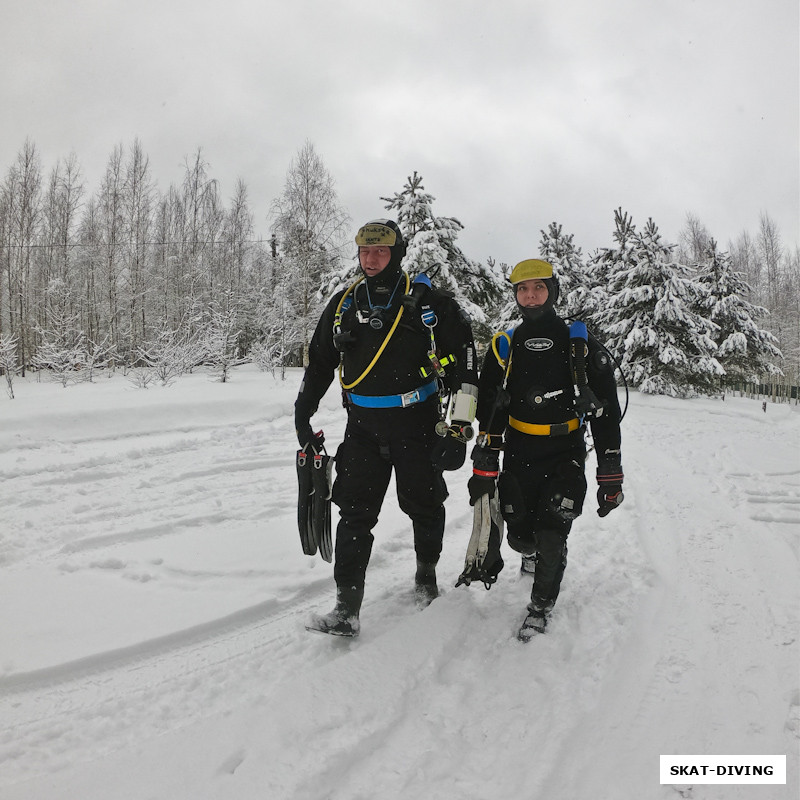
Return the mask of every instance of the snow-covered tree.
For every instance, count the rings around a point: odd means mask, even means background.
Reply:
[[[84,334],[79,325],[79,315],[74,310],[74,297],[69,286],[61,278],[55,278],[50,281],[45,297],[46,317],[50,322],[46,328],[36,326],[36,330],[39,340],[33,360],[34,367],[39,370],[46,370],[49,375],[59,381],[63,386],[83,380],[88,376],[85,370],[87,353]]]
[[[694,214],[688,213],[684,227],[679,234],[679,241],[677,251],[677,260],[684,264],[697,264],[703,261],[711,240],[711,236],[706,228]]]
[[[84,346],[84,358],[85,380],[92,383],[96,372],[106,369],[116,361],[118,357],[107,335],[102,341],[98,342],[86,338]]]
[[[584,309],[590,289],[585,265],[583,261],[581,249],[574,244],[572,234],[565,235],[560,224],[552,221],[546,231],[541,231],[539,250],[539,257],[552,264],[560,286],[560,296],[556,307],[562,315],[568,317],[584,316]]]
[[[262,289],[255,309],[255,323],[260,333],[258,340],[250,349],[250,354],[260,369],[269,371],[274,375],[279,368],[281,380],[285,379],[287,366],[297,363],[297,355],[302,353],[303,331],[303,322],[296,314],[291,283],[291,275],[284,269],[281,256],[273,258],[274,270],[269,291]]]
[[[708,291],[696,281],[696,276],[690,268],[671,261],[673,246],[663,243],[655,223],[650,219],[642,232],[626,238],[625,260],[618,263],[610,258],[606,259],[608,286],[607,306],[596,313],[607,336],[606,344],[615,355],[630,384],[647,393],[684,397],[712,391],[718,378],[725,372],[715,357],[717,325],[692,310],[701,306],[701,297]],[[633,230],[632,224],[626,227],[628,234]]]
[[[775,362],[782,357],[776,337],[758,326],[756,321],[769,315],[767,309],[750,303],[746,298],[753,294],[742,273],[734,271],[729,253],[718,251],[716,242],[711,238],[707,245],[704,262],[698,265],[699,282],[707,291],[700,296],[701,307],[697,310],[717,325],[719,329],[714,337],[718,348],[716,356],[725,370],[727,383],[745,382],[758,384],[764,376],[777,376],[782,372]]]
[[[307,364],[307,349],[319,312],[324,290],[328,287],[331,274],[337,270],[349,217],[339,203],[333,179],[310,142],[306,142],[289,168],[282,194],[273,203],[273,231],[277,236],[284,266],[292,277],[286,286],[302,331],[303,361]]]
[[[594,334],[604,342],[610,336],[604,328],[606,317],[602,312],[608,307],[611,277],[632,268],[638,263],[636,253],[638,242],[638,235],[631,217],[620,208],[615,211],[615,230],[613,236],[616,245],[611,248],[603,248],[593,253],[586,265],[586,289],[581,294],[581,314],[585,322],[591,322]]]
[[[192,331],[193,326],[183,325],[174,330],[164,327],[148,345],[139,349],[137,362],[145,369],[150,371],[163,386],[168,386],[178,377],[191,369],[203,356],[203,346],[197,334]]]
[[[18,340],[18,363],[23,376],[35,350],[35,328],[34,261],[33,257],[41,215],[41,189],[42,177],[39,153],[34,143],[28,138],[0,187],[0,228],[3,234],[0,244],[0,271],[0,329],[5,335],[16,336]]]
[[[206,354],[206,358],[219,382],[225,383],[228,379],[232,368],[242,362],[238,352],[238,340],[240,333],[237,320],[238,312],[235,302],[229,302],[212,308],[210,318],[204,332],[203,341]]]
[[[424,190],[421,176],[415,172],[408,179],[401,192],[381,199],[386,203],[385,207],[401,228],[408,245],[403,267],[413,277],[424,272],[440,288],[453,293],[471,321],[476,340],[484,341],[490,337],[507,296],[507,285],[501,270],[493,261],[486,265],[468,258],[455,242],[463,228],[462,222],[453,217],[436,216],[433,212],[434,197]]]
[[[17,359],[17,351],[18,341],[16,336],[12,336],[6,337],[0,334],[0,372],[5,376],[7,392],[10,398],[14,400],[13,382],[18,370]]]
[[[76,340],[71,345],[61,336],[60,332],[47,329],[37,328],[36,332],[42,338],[33,359],[33,365],[35,369],[42,370],[65,387],[72,383],[83,381],[86,353],[83,334],[77,331]]]

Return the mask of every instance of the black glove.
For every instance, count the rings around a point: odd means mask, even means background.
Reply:
[[[325,439],[323,430],[314,433],[309,421],[302,423],[296,423],[296,431],[299,444],[301,448],[307,448],[310,444],[317,452],[321,447]]]
[[[598,463],[596,476],[599,487],[597,494],[598,504],[598,514],[601,518],[607,515],[621,504],[624,498],[622,491],[622,485],[624,477],[620,458],[606,459]]]
[[[445,471],[453,471],[462,467],[466,459],[466,450],[467,436],[465,435],[466,423],[455,422],[448,426],[444,435],[437,439],[432,449],[431,460],[435,468]]]
[[[490,499],[496,494],[499,469],[499,452],[495,450],[490,450],[480,447],[475,447],[472,454],[473,464],[473,474],[468,483],[468,488],[471,507],[483,496],[488,495]]]

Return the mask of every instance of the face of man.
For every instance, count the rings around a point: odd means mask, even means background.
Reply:
[[[383,271],[387,266],[391,259],[391,251],[390,247],[382,245],[373,245],[371,246],[359,246],[358,251],[359,261],[363,271],[368,277],[373,277]]]
[[[549,295],[548,287],[544,281],[540,279],[530,279],[520,282],[517,286],[517,301],[523,307],[532,308],[536,308],[545,304]]]

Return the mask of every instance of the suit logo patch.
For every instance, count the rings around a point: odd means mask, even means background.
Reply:
[[[554,345],[552,340],[544,338],[535,338],[526,340],[524,344],[526,349],[537,352],[551,349]]]

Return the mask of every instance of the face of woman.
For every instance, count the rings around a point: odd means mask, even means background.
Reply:
[[[524,307],[533,308],[539,307],[545,304],[549,295],[549,291],[545,282],[540,279],[531,279],[517,283],[517,300],[520,305]]]

